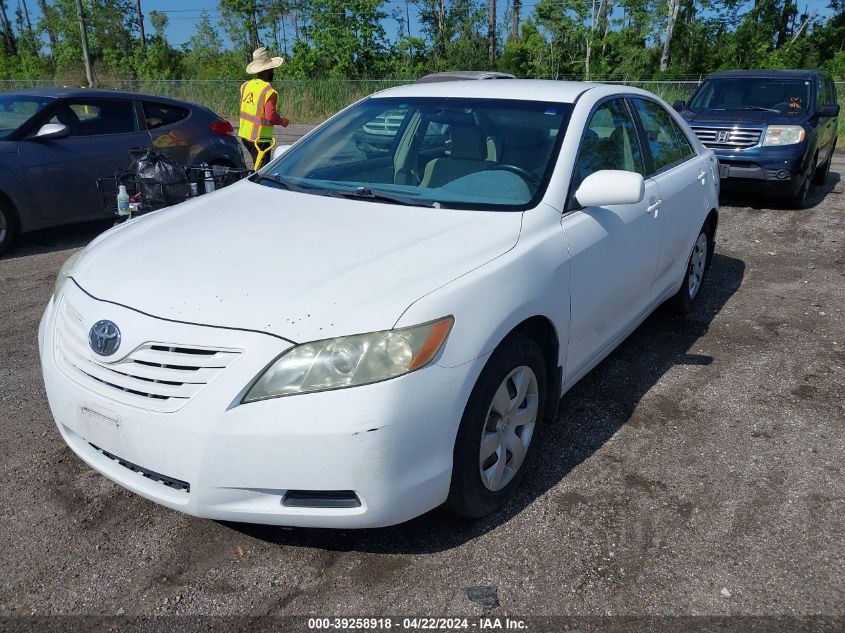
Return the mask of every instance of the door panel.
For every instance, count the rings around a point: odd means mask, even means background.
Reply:
[[[662,201],[657,216],[661,226],[661,238],[653,294],[655,299],[659,298],[675,285],[683,274],[694,237],[692,233],[700,228],[700,218],[706,217],[710,201],[708,183],[712,183],[713,174],[701,157],[697,155],[686,134],[673,119],[673,115],[657,102],[641,98],[632,98],[632,103],[641,125],[650,163],[650,175],[658,183]]]
[[[693,240],[697,235],[699,218],[706,217],[708,200],[708,182],[713,178],[702,157],[695,156],[682,164],[654,176],[660,188],[663,202],[661,206],[658,219],[662,226],[662,236],[654,291],[656,296],[661,295],[677,282],[685,269]]]
[[[587,208],[572,212],[562,218],[562,225],[570,251],[571,325],[566,372],[567,381],[576,376],[644,314],[652,305],[652,290],[660,243],[660,222],[648,208],[662,198],[655,180],[645,180],[645,198],[638,204]]]
[[[634,324],[652,304],[653,288],[660,244],[661,227],[655,207],[661,197],[656,181],[645,179],[645,197],[637,204],[579,208],[562,217],[562,227],[570,249],[571,291],[571,329],[565,377],[567,381],[575,380]],[[625,99],[617,98],[600,102],[591,114],[583,134],[572,176],[570,204],[577,206],[577,189],[586,177],[600,170],[619,170],[645,174],[644,156],[635,121]]]
[[[60,107],[60,111],[48,115],[46,122],[62,123],[70,127],[70,136],[63,139],[45,140],[31,139],[20,142],[21,163],[35,212],[53,224],[105,217],[111,214],[105,210],[96,182],[98,177],[113,177],[115,170],[128,168],[130,162],[129,149],[140,146],[150,147],[150,133],[138,131],[133,102],[113,100],[73,100]]]

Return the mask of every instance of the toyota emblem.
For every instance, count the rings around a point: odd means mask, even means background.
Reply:
[[[97,354],[101,356],[109,356],[116,352],[120,345],[121,341],[121,334],[119,329],[116,324],[108,320],[100,320],[91,327],[89,334],[89,343],[92,350]]]

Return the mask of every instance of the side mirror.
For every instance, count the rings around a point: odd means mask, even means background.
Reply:
[[[591,174],[585,178],[575,193],[576,200],[583,207],[601,207],[614,205],[637,204],[643,200],[645,191],[643,175],[633,172],[618,170],[601,170]]]
[[[818,111],[818,116],[823,117],[837,117],[840,112],[840,106],[836,104],[829,104],[821,107]]]
[[[37,132],[33,138],[41,140],[66,138],[70,134],[70,130],[67,125],[56,123],[49,123],[42,126]]]
[[[681,112],[685,109],[687,103],[683,100],[677,100],[673,102],[673,107],[676,111]]]
[[[275,159],[285,153],[291,146],[290,144],[285,144],[283,145],[279,145],[274,148],[272,154],[272,158]]]

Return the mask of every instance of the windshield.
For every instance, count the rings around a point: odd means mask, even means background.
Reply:
[[[0,95],[0,140],[7,138],[24,123],[43,108],[51,99],[47,97],[40,97],[13,95]]]
[[[689,105],[690,110],[714,109],[719,110],[753,110],[783,113],[805,113],[810,106],[811,84],[810,80],[752,77],[742,78],[717,78],[707,80],[694,96]]]
[[[456,208],[515,210],[527,208],[539,201],[545,191],[572,108],[572,104],[510,100],[447,98],[370,98],[356,105],[322,127],[254,178],[258,183],[310,193],[367,199],[377,202]]]

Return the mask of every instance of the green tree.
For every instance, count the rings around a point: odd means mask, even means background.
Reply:
[[[294,44],[293,55],[289,69],[293,76],[301,78],[329,77],[338,78],[362,78],[380,75],[386,67],[387,45],[385,31],[381,21],[387,16],[383,9],[383,0],[355,0],[344,2],[340,0],[313,0],[310,5],[308,23],[303,32],[308,41],[299,40]]]

